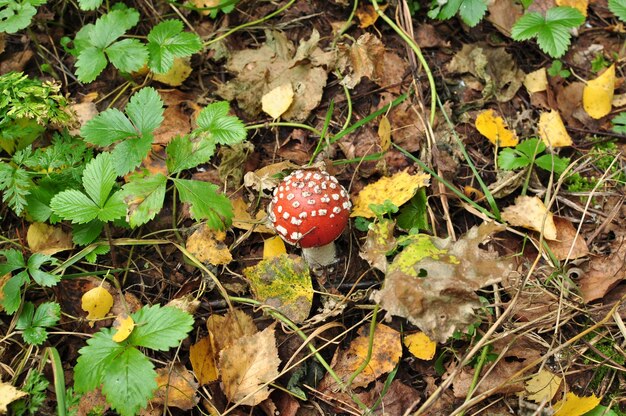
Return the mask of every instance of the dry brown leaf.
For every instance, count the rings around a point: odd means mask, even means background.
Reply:
[[[175,307],[192,315],[195,313],[200,305],[200,300],[196,298],[191,294],[188,294],[188,295],[170,300],[165,306],[170,306]]]
[[[191,118],[184,110],[182,104],[174,104],[166,107],[163,114],[163,121],[159,127],[154,132],[154,137],[153,144],[166,145],[176,136],[183,136],[191,131]]]
[[[19,390],[10,384],[0,380],[0,414],[6,414],[8,405],[13,402],[28,395],[28,393]]]
[[[384,72],[384,61],[385,49],[383,44],[380,39],[369,32],[360,36],[355,43],[348,47],[339,45],[339,61],[338,66],[341,72],[345,73],[344,78],[341,83],[349,88],[353,88],[360,83],[361,79],[365,77],[377,82],[379,78]]]
[[[158,387],[152,400],[151,403],[164,405],[168,407],[175,407],[184,410],[190,410],[197,404],[199,399],[196,395],[198,388],[198,384],[194,380],[193,374],[180,363],[176,363],[172,367],[160,368],[156,370],[157,374],[156,382]]]
[[[216,354],[228,346],[232,345],[239,338],[253,335],[258,331],[251,317],[238,308],[223,315],[211,315],[207,320],[207,328],[212,337],[213,346],[216,350]]]
[[[375,23],[379,16],[373,6],[369,4],[361,4],[357,9],[355,14],[359,20],[359,28],[367,28]],[[388,6],[388,4],[380,5],[381,11],[384,11]]]
[[[584,269],[585,273],[581,276],[577,282],[585,303],[600,299],[619,283],[626,278],[626,234],[619,233],[611,244],[611,254],[607,256],[593,256]]]
[[[446,40],[440,31],[431,24],[426,23],[422,23],[415,28],[415,39],[418,44],[421,48],[436,48],[434,47],[449,48],[451,43],[447,40]]]
[[[264,330],[253,335],[244,336],[238,339],[231,345],[220,352],[219,367],[222,379],[224,393],[229,401],[244,405],[254,406],[268,398],[271,391],[267,385],[277,379],[279,374],[278,369],[280,362],[276,345],[274,324]]]
[[[548,240],[547,244],[557,260],[574,259],[586,256],[590,253],[584,239],[580,234],[576,235],[576,229],[568,219],[561,217],[553,216],[553,220],[557,231],[557,235],[555,240]]]
[[[525,228],[539,232],[543,232],[545,239],[550,240],[557,240],[557,230],[553,218],[553,214],[549,212],[541,200],[535,196],[518,196],[515,200],[515,204],[502,209],[502,219],[511,225]]]
[[[393,370],[402,355],[402,344],[399,332],[388,326],[378,323],[373,336],[372,354],[368,365],[353,379],[351,388],[365,387],[381,376]],[[346,383],[366,359],[369,346],[370,338],[365,326],[359,330],[360,335],[352,341],[346,350],[337,350],[332,365],[334,372]],[[330,375],[326,373],[318,388],[324,392],[337,390],[336,382]]]
[[[195,344],[190,347],[190,361],[196,378],[200,385],[204,385],[216,380],[217,380],[219,375],[217,367],[218,354],[214,349],[211,340],[212,335],[211,334],[202,338]]]
[[[387,270],[387,253],[391,252],[396,246],[396,240],[393,235],[395,228],[395,222],[388,219],[384,219],[373,223],[369,227],[366,240],[360,251],[359,256],[368,262],[370,266],[384,272]]]
[[[248,211],[249,206],[242,197],[237,197],[231,200],[233,207],[234,217],[232,223],[232,227],[247,230],[253,230],[260,233],[275,234],[275,231],[266,225],[265,225],[267,214],[264,210],[258,210],[254,219]]]
[[[203,224],[187,239],[186,246],[187,250],[197,258],[201,262],[216,265],[229,264],[232,260],[232,256],[227,246],[224,242],[226,235],[224,231],[213,230],[205,225],[207,224]]]
[[[488,2],[489,13],[485,19],[493,24],[496,29],[506,36],[510,37],[512,27],[523,14],[524,12],[522,5],[518,2],[514,0],[495,0]]]
[[[72,237],[71,233],[63,231],[62,227],[53,226],[43,223],[35,222],[30,225],[27,232],[27,239],[28,245],[33,253],[40,253],[50,255],[66,250],[69,250],[73,248]]]
[[[493,223],[484,223],[477,227],[473,227],[456,242],[420,234],[413,236],[414,240],[398,254],[388,269],[383,288],[372,295],[373,299],[384,309],[393,315],[406,318],[429,336],[432,340],[443,343],[457,330],[465,330],[476,318],[473,310],[481,306],[475,291],[506,277],[512,269],[512,262],[508,259],[499,258],[496,252],[481,249],[479,245],[490,239],[493,234],[504,229],[501,225]]]

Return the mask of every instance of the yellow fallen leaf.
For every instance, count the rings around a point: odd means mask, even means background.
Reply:
[[[8,410],[7,407],[10,403],[23,397],[27,396],[27,393],[19,390],[10,384],[0,381],[0,414],[6,414]]]
[[[357,9],[355,13],[359,20],[359,28],[367,28],[375,23],[379,16],[373,6],[368,4],[360,5]],[[378,6],[383,12],[388,6],[388,4]]]
[[[519,141],[515,132],[508,129],[505,122],[502,117],[496,115],[493,109],[489,109],[484,111],[483,111],[476,117],[475,126],[480,133],[488,139],[492,143],[500,147],[513,147],[517,145]]]
[[[583,90],[583,106],[586,112],[594,119],[599,119],[610,113],[612,106],[612,102],[614,94],[615,82],[615,65],[613,64],[608,68],[599,76],[593,80],[589,80]]]
[[[217,354],[222,350],[231,345],[240,338],[258,333],[258,331],[251,316],[238,309],[236,309],[223,315],[212,314],[207,320],[207,329],[210,335],[212,344]]]
[[[194,380],[193,374],[180,363],[176,363],[172,367],[160,368],[156,370],[157,374],[156,381],[158,387],[151,402],[153,404],[161,404],[170,407],[174,407],[188,411],[195,407],[199,400],[196,395],[198,388],[198,384]]]
[[[592,394],[591,396],[585,397],[580,397],[571,392],[566,395],[565,400],[561,400],[555,403],[553,407],[556,411],[553,416],[581,416],[595,408],[600,403],[601,399]]]
[[[224,231],[212,230],[204,224],[188,238],[186,245],[187,250],[195,256],[200,262],[207,263],[214,265],[221,265],[230,263],[232,260],[232,256],[228,248],[224,242],[226,235]]]
[[[40,253],[50,255],[54,254],[61,251],[73,249],[72,237],[71,234],[64,231],[59,227],[52,226],[44,223],[35,222],[30,225],[27,232],[27,239],[28,245],[32,252]]]
[[[578,9],[586,18],[587,16],[587,12],[589,0],[556,0],[556,5],[559,6],[565,6],[572,7]]]
[[[534,93],[544,91],[547,89],[548,83],[547,77],[547,73],[545,68],[541,68],[537,70],[526,75],[523,83],[525,87],[529,93]]]
[[[408,348],[409,352],[417,358],[423,360],[430,360],[434,357],[436,350],[436,342],[432,341],[425,333],[421,332],[416,332],[416,333],[405,336],[403,341],[404,345]]]
[[[502,212],[502,219],[513,226],[517,226],[544,233],[544,237],[548,240],[555,240],[557,237],[557,232],[552,213],[548,211],[542,201],[537,196],[518,196],[515,200],[515,204],[505,208]]]
[[[279,256],[286,253],[286,247],[283,240],[277,236],[276,236],[265,239],[264,241],[263,259],[267,259]]]
[[[231,200],[233,207],[233,211],[234,217],[231,225],[235,228],[246,230],[253,230],[260,233],[274,234],[276,232],[264,224],[267,215],[265,211],[259,210],[254,219],[248,211],[248,205],[242,197],[237,197]]]
[[[539,125],[539,135],[543,142],[549,147],[558,147],[571,146],[573,142],[564,125],[559,112],[555,110],[551,110],[550,112],[542,112],[540,116]]]
[[[391,125],[389,119],[383,115],[380,121],[378,129],[378,135],[380,139],[380,145],[383,151],[388,150],[391,144]]]
[[[108,314],[113,304],[113,296],[103,287],[99,286],[88,291],[81,297],[81,307],[84,311],[88,312],[87,319],[91,321],[89,326],[93,326],[93,320],[102,319]]]
[[[294,91],[290,81],[273,89],[262,96],[261,102],[263,111],[268,114],[274,119],[279,118],[292,104],[294,96]]]
[[[155,73],[153,78],[154,80],[173,87],[180,86],[188,78],[192,71],[190,64],[189,58],[180,58],[176,57],[178,58],[174,58],[174,62],[172,68],[164,74],[157,74]]]
[[[389,200],[395,205],[399,207],[411,199],[418,189],[429,184],[430,175],[420,172],[413,175],[409,173],[405,171],[397,173],[390,177],[384,177],[375,182],[364,187],[354,199],[354,206],[350,217],[355,217],[359,216],[367,218],[375,217],[374,213],[369,207],[370,204],[383,204],[385,200]]]
[[[525,382],[526,399],[538,403],[551,401],[559,389],[562,379],[558,376],[547,370],[543,369]]]
[[[201,386],[209,383],[218,379],[219,372],[217,366],[218,354],[215,350],[211,341],[211,334],[202,338],[195,344],[190,347],[190,361],[196,378]]]
[[[117,316],[112,326],[117,329],[116,333],[112,336],[112,340],[119,343],[127,339],[133,330],[135,325],[133,318],[129,315],[124,313]]]

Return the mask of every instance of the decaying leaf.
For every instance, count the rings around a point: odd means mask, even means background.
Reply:
[[[93,320],[104,318],[108,313],[113,305],[114,298],[106,289],[101,286],[92,289],[83,294],[81,301],[81,306],[84,311],[88,312],[87,319],[91,321],[89,326],[93,326]]]
[[[452,73],[469,73],[483,82],[484,86],[482,92],[483,99],[487,99],[493,96],[500,102],[507,102],[513,98],[521,86],[525,76],[524,72],[518,68],[514,58],[503,47],[497,48],[493,48],[486,45],[474,44],[466,44],[454,57],[449,63],[448,70]]]
[[[576,233],[576,229],[568,219],[561,217],[553,216],[553,220],[555,225],[557,234],[555,240],[548,240],[547,242],[548,246],[557,260],[575,259],[589,255],[589,250],[585,241],[581,235]]]
[[[165,306],[170,306],[175,307],[192,315],[195,313],[200,305],[200,300],[195,297],[191,294],[188,294],[182,297],[176,298],[169,301]]]
[[[417,332],[412,334],[404,336],[403,342],[411,354],[417,358],[423,360],[430,360],[434,357],[436,350],[436,342],[432,341],[425,333],[421,332]]]
[[[308,266],[301,257],[283,254],[263,260],[254,266],[244,269],[243,274],[249,282],[251,290],[257,300],[275,308],[296,323],[303,322],[309,315],[313,297],[313,288]]]
[[[154,80],[160,82],[169,86],[176,87],[180,86],[189,76],[193,72],[190,63],[190,59],[188,58],[175,57],[174,61],[172,66],[166,73],[162,74],[155,73],[153,77]]]
[[[190,410],[200,401],[196,395],[198,388],[198,384],[194,380],[193,374],[180,363],[175,363],[172,367],[160,368],[156,370],[157,374],[157,388],[154,398],[150,403],[164,405],[168,407],[175,407],[184,410]]]
[[[284,241],[278,236],[274,236],[264,240],[263,253],[263,259],[269,259],[275,257],[277,257],[281,255],[286,254],[286,247]]]
[[[365,387],[382,375],[393,370],[402,355],[402,346],[399,332],[388,326],[378,323],[373,336],[372,354],[369,363],[354,379],[351,384],[351,388]],[[367,356],[370,340],[370,336],[363,326],[359,331],[360,335],[352,341],[346,350],[337,350],[332,366],[335,373],[341,378],[344,383],[348,381],[356,370],[360,368]],[[330,390],[336,390],[336,381],[327,373],[320,383],[319,389],[323,391]]]
[[[587,17],[587,11],[589,3],[589,0],[555,0],[556,5],[559,6],[566,6],[575,8],[580,11],[583,16]]]
[[[543,142],[549,147],[558,147],[571,146],[573,142],[563,123],[562,119],[558,111],[552,110],[549,112],[541,112],[540,119],[538,125],[539,135]]]
[[[257,211],[254,219],[248,211],[249,207],[242,197],[237,197],[232,200],[233,210],[234,216],[232,224],[233,227],[245,230],[253,230],[262,233],[274,234],[274,230],[265,225],[267,214],[264,210]]]
[[[611,112],[615,86],[615,65],[613,64],[600,75],[596,78],[588,81],[583,91],[583,107],[589,116],[595,119],[599,119],[605,116]]]
[[[553,416],[581,416],[593,409],[599,404],[600,404],[601,398],[597,397],[593,394],[591,396],[583,397],[578,397],[574,392],[569,392],[564,399],[555,403],[553,407],[556,411]]]
[[[610,244],[611,252],[608,256],[593,256],[584,268],[584,273],[578,280],[578,285],[584,301],[587,303],[601,298],[619,283],[626,278],[626,235],[620,232]]]
[[[359,28],[366,28],[374,24],[378,18],[378,14],[372,5],[368,4],[360,4],[355,13],[359,20]],[[388,4],[382,4],[379,6],[382,12],[388,7]]]
[[[135,326],[134,319],[129,315],[124,313],[117,316],[112,326],[117,330],[113,336],[112,335],[112,340],[119,343],[127,339],[133,330]]]
[[[244,177],[244,185],[258,192],[269,190],[274,188],[281,182],[282,178],[281,172],[285,171],[298,169],[299,166],[289,161],[280,162],[268,165],[253,172],[248,172]]]
[[[13,402],[28,395],[27,393],[19,390],[10,384],[0,380],[0,414],[6,414],[8,405]]]
[[[262,96],[262,110],[274,119],[278,118],[289,108],[293,101],[294,91],[290,82],[285,83],[276,87]]]
[[[386,116],[382,116],[379,124],[378,131],[378,135],[380,139],[380,146],[383,151],[387,151],[391,144],[391,125],[389,120]]]
[[[462,331],[476,319],[474,311],[480,304],[475,291],[482,287],[494,283],[507,276],[512,268],[511,260],[499,258],[496,252],[481,249],[479,245],[487,240],[495,233],[504,229],[501,225],[493,223],[484,223],[477,227],[472,227],[458,242],[419,234],[413,242],[406,246],[401,254],[408,250],[410,254],[404,256],[398,255],[388,269],[383,288],[372,295],[373,300],[392,315],[406,318],[429,336],[432,340],[444,343],[457,329]]]
[[[524,85],[528,92],[531,93],[541,92],[546,90],[548,86],[547,73],[546,68],[541,68],[537,70],[526,75],[524,81]]]
[[[511,37],[511,30],[513,26],[524,13],[524,8],[520,3],[514,0],[493,0],[488,2],[488,10],[489,12],[485,19],[493,24],[495,28],[507,37]]]
[[[190,359],[193,371],[200,385],[204,385],[209,383],[218,379],[219,372],[217,367],[218,353],[213,347],[213,343],[211,341],[212,335],[210,334],[202,338],[195,344],[190,347]]]
[[[28,245],[32,252],[33,252],[51,255],[61,251],[73,249],[72,237],[71,233],[63,231],[61,227],[49,225],[44,223],[35,222],[28,227],[27,236]]]
[[[562,378],[545,369],[543,369],[527,381],[525,387],[526,393],[525,398],[536,403],[547,402],[551,401],[558,391],[559,388],[562,381]]]
[[[228,248],[224,242],[226,235],[224,231],[214,230],[203,224],[188,238],[186,245],[187,250],[197,258],[200,262],[216,265],[227,264],[232,261],[232,256]]]
[[[542,201],[537,196],[518,196],[515,200],[514,205],[509,206],[502,210],[502,219],[511,225],[526,228],[538,232],[542,232],[546,240],[557,240],[557,232],[552,213],[548,211]]]
[[[387,254],[395,248],[397,243],[393,235],[395,228],[395,222],[388,219],[381,219],[380,221],[370,224],[368,231],[366,240],[361,249],[359,256],[365,260],[373,267],[384,272],[387,270]]]
[[[292,102],[287,111],[282,114],[283,120],[305,120],[321,101],[322,93],[327,81],[327,71],[332,68],[332,56],[323,52],[317,45],[321,36],[315,29],[308,40],[302,40],[294,54],[294,45],[282,33],[274,31],[266,31],[266,41],[259,49],[249,49],[233,52],[226,64],[226,69],[236,74],[235,78],[219,87],[217,93],[229,101],[236,100],[240,108],[250,117],[256,117],[262,109],[261,103],[263,95],[279,86],[290,83],[294,93]]]
[[[211,340],[216,353],[233,344],[237,339],[255,334],[258,331],[251,317],[241,310],[235,309],[223,315],[212,314],[207,320],[207,328],[212,338]]]
[[[388,200],[398,207],[410,200],[418,189],[429,184],[430,175],[421,172],[413,175],[406,170],[397,173],[390,177],[383,177],[376,182],[366,185],[354,199],[353,209],[351,213],[351,217],[355,217],[359,216],[367,218],[375,217],[374,213],[369,206],[371,204],[381,204]]]
[[[515,132],[508,128],[503,118],[496,114],[492,108],[481,112],[476,118],[475,125],[478,131],[484,136],[493,144],[500,147],[513,147],[517,145],[519,141]]]
[[[345,74],[343,79],[342,84],[349,88],[353,88],[360,83],[361,79],[365,77],[375,81],[383,74],[385,47],[380,39],[370,33],[362,34],[351,46],[338,45],[339,52],[338,67],[341,72]]]
[[[267,385],[277,379],[279,374],[278,369],[280,362],[276,345],[274,324],[264,330],[253,335],[243,336],[220,352],[219,366],[221,373],[224,393],[230,402],[253,406],[268,398],[271,391]]]

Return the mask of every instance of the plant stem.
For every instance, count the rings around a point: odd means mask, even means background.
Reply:
[[[304,124],[287,122],[266,122],[268,123],[263,123],[251,125],[245,127],[246,130],[250,130],[266,128],[275,127],[288,127],[299,128],[311,131],[313,133],[317,136],[321,136],[321,132],[318,130],[310,126]]]

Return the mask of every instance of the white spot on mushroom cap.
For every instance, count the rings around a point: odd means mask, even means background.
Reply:
[[[292,216],[290,222],[292,224],[297,226],[301,225],[303,221],[302,220],[297,218],[294,216]]]
[[[282,205],[278,205],[276,208],[276,210],[278,213],[282,213],[283,209],[283,206]]]
[[[319,209],[317,210],[318,216],[325,216],[327,214],[327,210],[325,209]]]
[[[284,236],[288,235],[287,234],[287,231],[285,227],[281,225],[277,225],[275,228],[278,233]]]
[[[302,233],[298,232],[292,232],[290,236],[290,239],[296,241],[301,239],[302,237]]]
[[[290,216],[290,214],[288,212],[285,212],[283,213],[283,217],[286,221]]]
[[[299,208],[300,204],[300,202],[298,201],[294,201],[292,204],[293,208]]]
[[[286,199],[289,201],[293,200],[295,197],[296,196],[292,193],[291,193],[287,195]]]
[[[338,214],[343,210],[340,207],[336,206],[334,207],[333,207],[332,211],[334,212],[332,213]]]

